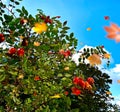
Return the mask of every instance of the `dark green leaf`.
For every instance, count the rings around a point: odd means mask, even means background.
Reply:
[[[66,20],[63,24],[64,27],[67,23],[67,22]]]
[[[19,2],[15,1],[14,3],[17,5],[19,5]]]
[[[28,11],[26,10],[24,6],[23,5],[22,10],[25,15],[28,15]]]
[[[74,35],[74,33],[71,33],[70,35],[71,39]]]

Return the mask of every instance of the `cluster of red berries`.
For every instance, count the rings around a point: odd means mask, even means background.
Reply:
[[[94,85],[94,79],[92,77],[88,77],[85,81],[83,78],[79,77],[75,77],[74,76],[73,81],[74,86],[71,88],[72,94],[77,95],[77,96],[81,94],[83,89],[84,91],[86,89],[87,90],[91,90],[92,88],[93,83]]]
[[[24,56],[25,51],[24,50],[23,48],[19,48],[17,49],[13,47],[12,47],[8,50],[8,54],[11,56],[15,55],[16,54],[20,57]]]
[[[46,23],[52,24],[53,22],[51,18],[50,20],[50,16],[40,16],[41,19],[44,20],[45,24]]]
[[[5,39],[4,35],[1,33],[0,34],[0,43],[2,43]]]
[[[59,54],[63,55],[66,59],[67,58],[71,55],[71,51],[69,50],[64,51],[62,48],[59,52]]]

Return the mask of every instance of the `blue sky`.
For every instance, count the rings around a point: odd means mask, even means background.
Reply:
[[[84,45],[93,46],[104,45],[106,50],[109,51],[112,57],[112,61],[110,67],[106,72],[110,74],[111,78],[114,80],[112,85],[111,86],[111,91],[113,94],[113,96],[116,96],[119,100],[120,102],[120,91],[116,90],[120,88],[120,84],[117,83],[117,80],[120,79],[120,53],[119,51],[120,47],[120,43],[117,43],[113,40],[108,39],[106,36],[107,33],[105,31],[103,27],[105,26],[109,26],[111,22],[118,24],[120,27],[120,13],[119,15],[120,9],[120,0],[23,0],[21,4],[21,6],[24,5],[29,12],[33,15],[34,15],[37,13],[37,9],[42,9],[46,15],[55,16],[61,16],[61,19],[59,20],[63,21],[67,20],[68,21],[68,25],[71,29],[70,28],[69,32],[74,32],[75,36],[78,40],[78,50],[82,48]],[[106,20],[105,21],[104,16],[109,16],[110,18],[110,20]],[[88,31],[85,29],[87,28],[90,27],[91,29],[92,30]],[[82,41],[83,45],[80,44]]]

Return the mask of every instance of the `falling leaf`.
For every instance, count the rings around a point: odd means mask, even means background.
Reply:
[[[90,31],[92,29],[89,27],[88,26],[87,31]]]
[[[88,59],[90,64],[93,65],[97,65],[101,64],[101,60],[99,55],[95,54],[92,55],[87,58]]]
[[[120,42],[120,27],[118,27],[118,25],[114,23],[110,23],[112,24],[109,26],[110,27],[106,26],[104,28],[108,34],[107,35],[108,38],[111,39],[115,39],[116,42]]]
[[[118,83],[120,83],[120,80],[117,80]]]
[[[105,21],[106,20],[109,20],[111,18],[108,16],[104,16]]]

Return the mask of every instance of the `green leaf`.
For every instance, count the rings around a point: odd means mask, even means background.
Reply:
[[[5,79],[5,75],[4,74],[0,74],[0,82],[1,82]]]
[[[21,4],[17,1],[13,2],[17,5]]]
[[[71,112],[79,112],[79,108],[75,108],[77,109],[72,109]]]
[[[60,73],[56,76],[61,77],[64,75]]]
[[[68,106],[72,105],[71,104],[71,100],[70,97],[66,97],[66,99],[65,99]]]
[[[71,39],[74,35],[74,33],[71,33],[70,36]]]
[[[73,75],[66,73],[65,76],[67,77],[71,77]]]
[[[64,26],[68,23],[67,22],[68,21],[63,22],[63,26]]]
[[[69,27],[63,27],[63,30],[67,30],[71,28]]]
[[[28,15],[28,11],[26,10],[24,6],[23,5],[22,10],[25,15]]]
[[[0,20],[3,21],[3,19],[4,18],[0,17]]]
[[[18,74],[18,72],[12,71],[7,72],[14,76],[17,76]]]
[[[19,32],[21,34],[23,34],[25,31],[25,29],[20,29]]]
[[[20,9],[16,9],[17,12],[21,13],[22,11]]]
[[[12,21],[13,17],[14,16],[12,16],[5,14],[4,13],[4,17],[7,23]]]

